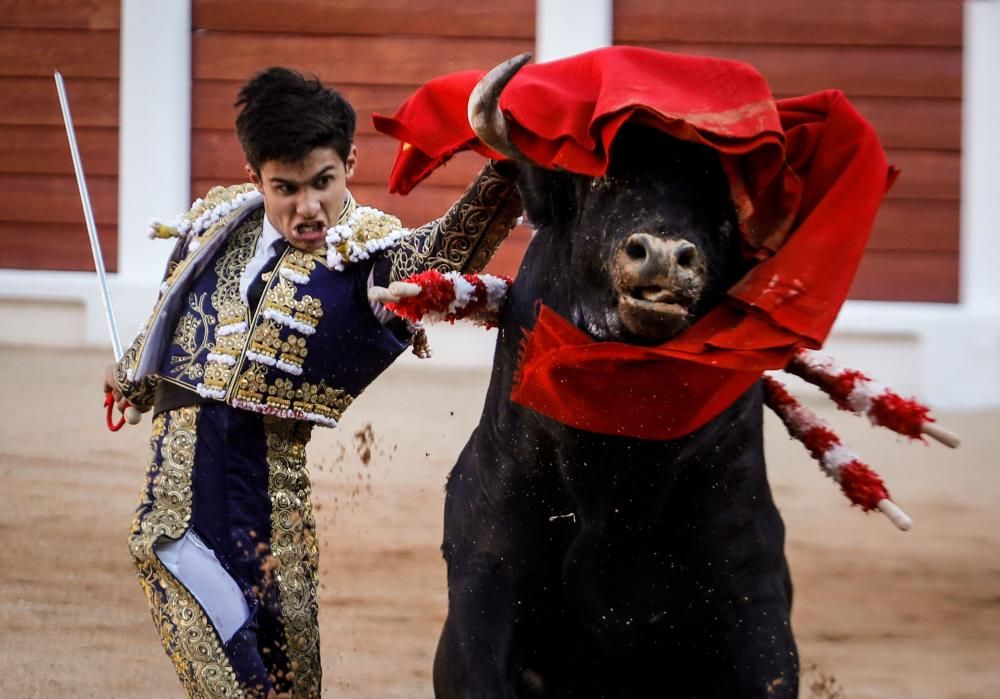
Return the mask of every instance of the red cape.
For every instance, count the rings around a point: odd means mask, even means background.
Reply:
[[[869,236],[877,209],[897,171],[889,167],[875,132],[838,90],[774,102],[764,79],[748,64],[627,47],[612,47],[549,63],[524,66],[504,90],[500,105],[511,126],[511,141],[538,165],[597,176],[605,172],[615,136],[624,123],[638,120],[680,138],[714,147],[720,154],[745,240],[761,261],[729,291],[729,298],[676,339],[654,348],[595,341],[552,312],[543,310],[527,344],[512,399],[572,426],[592,431],[656,439],[674,438],[693,431],[723,410],[765,370],[783,368],[797,346],[819,348],[826,337],[847,294]],[[389,187],[404,194],[458,151],[470,148],[488,157],[502,157],[479,143],[466,121],[467,96],[483,73],[472,71],[443,76],[424,85],[391,118],[375,115],[376,128],[402,141]],[[594,394],[605,397],[595,406]]]

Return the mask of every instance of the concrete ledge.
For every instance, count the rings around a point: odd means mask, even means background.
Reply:
[[[79,347],[85,343],[85,304],[78,300],[64,299],[51,299],[47,300],[34,298],[20,299],[0,298],[0,336],[4,345],[18,345],[64,347]]]
[[[975,308],[965,305],[862,302],[846,303],[824,350],[844,364],[863,371],[901,393],[910,393],[939,409],[975,409],[1000,405],[1000,308]]]
[[[33,326],[31,344],[56,347],[75,346],[110,347],[111,343],[96,273],[12,270],[0,270],[0,329],[14,329],[26,322]],[[109,275],[109,288],[123,346],[127,346],[135,336],[141,323],[145,321],[156,298],[157,286],[148,284],[138,285],[114,275]],[[6,332],[0,338],[1,344],[26,344],[16,338],[17,333]]]

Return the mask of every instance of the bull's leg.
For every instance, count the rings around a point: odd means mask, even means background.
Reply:
[[[449,480],[445,512],[445,539],[443,549],[448,566],[449,607],[434,663],[434,686],[437,699],[512,699],[516,697],[539,697],[540,679],[522,664],[530,649],[518,647],[527,634],[519,633],[524,625],[547,613],[544,601],[547,574],[542,563],[548,542],[544,514],[551,510],[524,493],[526,489],[499,483],[495,474],[511,473],[491,455],[485,464],[476,453],[474,437],[463,453]],[[516,501],[505,496],[514,491],[521,495]]]
[[[720,689],[719,697],[731,696],[758,697],[765,699],[793,699],[798,696],[798,682],[799,668],[797,648],[790,625],[790,609],[786,596],[783,600],[775,589],[770,602],[750,605],[748,609],[730,608],[725,616],[731,617],[726,637],[729,647],[730,666],[732,674],[731,686],[739,689],[739,693],[726,693],[726,689]],[[779,587],[776,581],[768,581],[759,591]]]
[[[717,588],[729,590],[712,604],[711,618],[715,620],[714,627],[702,637],[702,660],[693,659],[692,664],[700,662],[705,676],[713,678],[711,692],[704,695],[726,699],[733,697],[752,699],[793,699],[798,696],[798,653],[790,624],[792,591],[788,569],[779,546],[753,557],[756,561],[771,560],[774,567],[765,567],[756,575],[739,575],[748,568],[734,564],[731,577],[718,579]],[[775,512],[772,518],[757,518],[756,530],[764,533],[764,540],[779,542],[784,538]]]
[[[459,571],[449,575],[449,611],[439,642],[434,665],[434,680],[435,696],[439,699],[512,699],[516,696],[511,678],[511,648],[514,632],[513,593],[508,582],[494,565],[467,566],[463,563],[450,563],[448,568]]]

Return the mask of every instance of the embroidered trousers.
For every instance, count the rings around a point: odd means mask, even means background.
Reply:
[[[240,411],[218,402],[163,411],[154,417],[147,477],[129,538],[131,552],[162,643],[190,697],[266,697],[271,690],[300,699],[320,697],[321,675],[316,597],[318,553],[304,450],[312,429],[310,424]],[[226,640],[214,625],[195,584],[186,585],[164,565],[163,545],[180,539],[192,531],[199,545],[204,544],[236,583],[248,610],[246,621]]]

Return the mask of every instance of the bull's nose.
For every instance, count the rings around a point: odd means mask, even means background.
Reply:
[[[629,235],[615,254],[610,268],[613,286],[617,295],[617,313],[624,327],[635,336],[652,341],[663,341],[681,331],[701,294],[705,279],[705,267],[703,255],[697,246],[687,239],[666,238],[648,233],[639,232]]]
[[[655,268],[664,271],[676,268],[683,270],[692,268],[697,264],[698,256],[697,247],[689,241],[683,239],[677,240],[666,240],[647,233],[637,233],[631,235],[625,242],[623,249],[627,260],[627,265],[635,271],[651,268]]]

